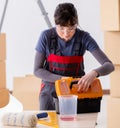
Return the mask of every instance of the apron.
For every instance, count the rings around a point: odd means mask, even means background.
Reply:
[[[80,68],[83,66],[83,56],[59,56],[54,54],[50,54],[48,57],[47,62],[48,60],[49,67],[49,71],[53,73],[65,76],[76,77],[80,77],[84,75],[84,71]]]
[[[81,43],[79,42],[81,41],[79,38],[75,45],[74,56],[63,56],[60,51],[57,43],[56,38],[55,36],[51,36],[51,42],[49,46],[50,50],[50,54],[47,58],[45,66],[46,69],[55,74],[58,74],[63,76],[76,77],[80,77],[84,75],[85,74],[84,70],[83,61],[83,56],[81,55],[80,54]],[[48,83],[48,82],[46,83],[42,83],[42,87],[40,94],[40,110],[55,110],[55,107],[52,95],[52,93],[55,93],[55,89],[54,84]],[[53,35],[55,35],[54,33]],[[52,31],[53,33],[53,30]]]

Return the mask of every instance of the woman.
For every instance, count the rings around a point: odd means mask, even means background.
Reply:
[[[54,15],[55,25],[56,26],[51,29],[44,30],[40,36],[36,48],[36,53],[34,65],[34,74],[38,77],[42,79],[42,83],[41,87],[42,87],[40,94],[40,109],[43,110],[53,110],[55,109],[53,100],[52,95],[52,93],[56,91],[54,85],[56,80],[67,77],[75,77],[82,78],[78,81],[79,89],[78,87],[78,92],[83,91],[87,91],[90,85],[96,77],[101,76],[103,76],[111,73],[114,69],[114,67],[112,63],[106,55],[105,55],[96,42],[91,36],[88,32],[81,30],[77,27],[78,25],[78,18],[77,11],[73,4],[71,3],[62,3],[57,6]],[[96,68],[96,67],[89,72],[85,74],[84,67],[84,60],[83,56],[84,56],[86,50],[88,50],[96,59],[101,65],[101,66]]]

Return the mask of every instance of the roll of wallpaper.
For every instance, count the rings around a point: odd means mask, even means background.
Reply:
[[[35,127],[37,124],[37,115],[36,117],[35,113],[27,112],[21,112],[19,113],[5,113],[2,118],[2,121],[3,125],[13,126],[26,127]]]

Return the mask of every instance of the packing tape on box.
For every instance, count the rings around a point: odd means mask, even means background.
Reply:
[[[13,113],[7,112],[9,113],[5,113],[2,118],[2,121],[3,125],[13,126],[26,127],[35,127],[37,124],[37,115],[36,117],[35,113],[27,112]]]

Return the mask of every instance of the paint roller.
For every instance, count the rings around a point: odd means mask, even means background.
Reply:
[[[3,125],[11,126],[26,127],[36,127],[38,119],[43,118],[45,118],[49,115],[45,112],[36,114],[32,112],[26,111],[23,112],[15,113],[8,112],[3,115],[2,120]]]

